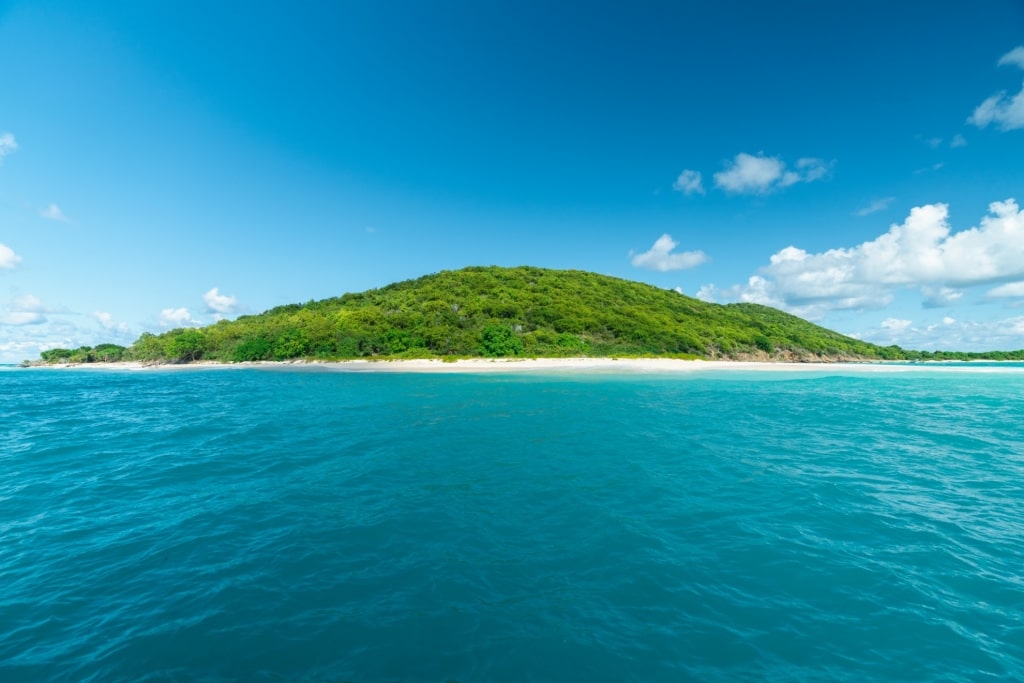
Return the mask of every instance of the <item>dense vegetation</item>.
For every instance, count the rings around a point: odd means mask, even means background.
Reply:
[[[73,350],[55,349],[41,353],[43,363],[131,360],[150,362],[189,362],[203,359],[230,362],[310,358],[317,359],[456,357],[672,356],[698,358],[769,358],[799,360],[873,360],[1003,358],[1024,360],[1024,352],[985,354],[910,352],[895,346],[881,347],[850,338],[772,308],[754,304],[715,305],[657,287],[581,271],[559,271],[530,267],[476,267],[447,271],[361,293],[286,306],[197,329],[177,329],[158,335],[144,333],[129,349],[110,344]]]

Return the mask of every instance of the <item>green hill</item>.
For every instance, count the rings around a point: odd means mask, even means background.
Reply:
[[[160,335],[145,334],[121,355],[124,359],[176,362],[204,359],[230,362],[303,358],[336,359],[390,357],[528,356],[533,357],[643,355],[713,358],[874,359],[901,357],[898,349],[880,347],[849,338],[774,309],[752,304],[716,305],[646,284],[580,271],[560,271],[529,267],[473,267],[455,271],[447,271],[360,293],[286,306],[197,329],[176,329]],[[44,362],[116,360],[116,347],[102,345],[86,352],[56,349],[42,353]]]
[[[850,338],[772,308],[753,304],[712,304],[654,286],[581,271],[561,271],[530,267],[471,267],[456,271],[446,271],[372,290],[324,300],[286,306],[197,329],[176,329],[159,335],[145,334],[128,349],[109,345],[74,350],[56,349],[42,353],[43,362],[134,360],[158,362],[185,362],[203,359],[230,362],[263,360],[504,356],[550,357],[571,356],[663,356],[744,359],[829,360],[896,359],[922,356],[896,347],[881,347]]]

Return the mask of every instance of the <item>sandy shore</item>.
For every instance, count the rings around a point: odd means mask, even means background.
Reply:
[[[38,367],[96,370],[170,371],[252,369],[305,370],[347,372],[441,373],[518,373],[522,372],[561,373],[569,372],[617,374],[665,373],[694,373],[727,371],[849,373],[905,372],[923,370],[968,371],[1001,371],[998,367],[949,366],[941,362],[912,364],[876,363],[812,363],[684,360],[649,358],[544,358],[540,359],[466,359],[450,362],[432,359],[367,361],[357,360],[336,362],[306,361],[224,363],[202,362],[179,365],[146,365],[136,362],[47,365]]]

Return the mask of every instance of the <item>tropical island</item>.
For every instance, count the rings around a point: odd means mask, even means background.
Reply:
[[[138,362],[148,364],[179,364],[207,361],[226,363],[307,360],[400,360],[404,359],[630,357],[755,361],[834,362],[921,360],[1024,360],[1024,350],[984,352],[911,351],[895,346],[883,347],[848,337],[773,308],[752,303],[715,304],[646,284],[588,272],[525,267],[472,267],[433,274],[360,293],[280,307],[199,328],[177,328],[158,335],[145,333],[129,347],[111,344],[45,350],[33,365]]]

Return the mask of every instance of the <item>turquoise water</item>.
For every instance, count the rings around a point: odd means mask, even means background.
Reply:
[[[1024,679],[1024,368],[1004,365],[986,372],[800,373],[657,375],[431,375],[262,370],[138,372],[6,369],[0,373],[0,673],[1,681],[754,681],[963,681]]]

